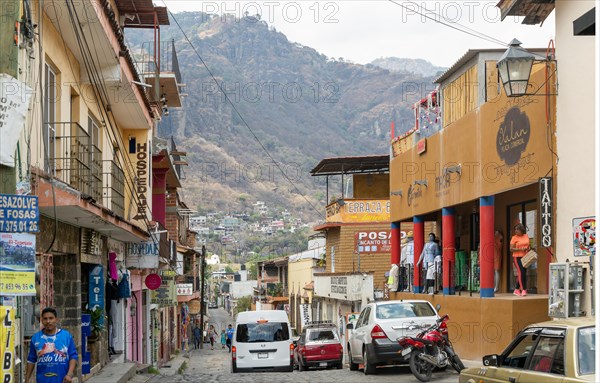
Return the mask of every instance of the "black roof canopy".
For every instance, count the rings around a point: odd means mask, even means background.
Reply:
[[[370,173],[382,173],[389,172],[389,166],[390,158],[389,153],[385,155],[355,156],[347,157],[341,157],[327,158],[320,161],[310,172],[312,176],[323,176],[347,174]]]

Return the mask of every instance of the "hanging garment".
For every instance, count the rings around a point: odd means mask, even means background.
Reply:
[[[119,298],[130,298],[131,296],[131,289],[129,281],[129,274],[125,271],[122,275],[122,277],[121,281],[118,285],[118,294]]]

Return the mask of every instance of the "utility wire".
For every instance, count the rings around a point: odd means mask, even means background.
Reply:
[[[445,17],[427,9],[413,1],[407,0],[403,2],[413,4],[421,9],[425,9],[425,13],[416,10],[394,0],[388,0],[388,1],[409,11],[414,12],[422,16],[435,22],[448,27],[454,29],[458,31],[487,41],[496,44],[504,46],[508,46],[508,44],[500,40],[493,37],[477,31],[471,28],[465,26],[457,22],[454,22]],[[436,15],[437,18],[427,15],[427,13]],[[455,24],[461,27],[460,28],[451,24]]]
[[[287,175],[280,165],[274,158],[266,148],[241,114],[222,87],[222,86],[201,56],[198,51],[185,32],[172,12],[167,6],[164,0],[161,0],[167,9],[171,17],[176,24],[186,40],[219,89],[236,114],[268,157],[275,165],[281,173],[284,178],[292,185],[295,190],[309,205],[320,218],[323,218],[323,213],[319,211],[305,195],[300,191],[296,185]]]

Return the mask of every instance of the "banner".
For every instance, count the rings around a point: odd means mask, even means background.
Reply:
[[[35,250],[36,238],[34,234],[0,233],[0,295],[36,296],[35,283]]]
[[[13,307],[4,306],[0,306],[0,355],[2,363],[1,364],[1,377],[0,382],[5,383],[13,383],[14,381],[13,370],[15,359],[14,326],[15,314]]]
[[[11,167],[15,167],[15,160],[14,156],[18,140],[25,125],[26,116],[33,91],[23,82],[5,73],[0,73],[0,106],[0,164]]]
[[[311,305],[309,304],[300,304],[300,311],[301,315],[302,327],[303,327],[312,322],[312,314]]]
[[[89,310],[93,311],[98,307],[103,313],[105,305],[105,284],[104,267],[101,265],[97,265],[89,272]],[[104,324],[104,315],[102,314],[99,319],[99,324],[102,325]]]
[[[391,253],[391,230],[370,230],[368,231],[358,231],[355,235],[355,247],[359,253],[365,253],[369,254],[378,253]]]

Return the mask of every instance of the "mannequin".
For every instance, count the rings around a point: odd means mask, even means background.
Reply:
[[[434,291],[435,277],[435,258],[439,253],[439,247],[435,240],[436,240],[435,234],[431,233],[429,235],[429,241],[425,245],[417,263],[417,267],[423,262],[423,269],[426,273],[426,280],[425,291],[431,295],[433,295]]]
[[[390,292],[395,292],[398,290],[398,286],[399,266],[396,264],[392,264],[389,274],[388,282],[387,282],[389,289]]]

